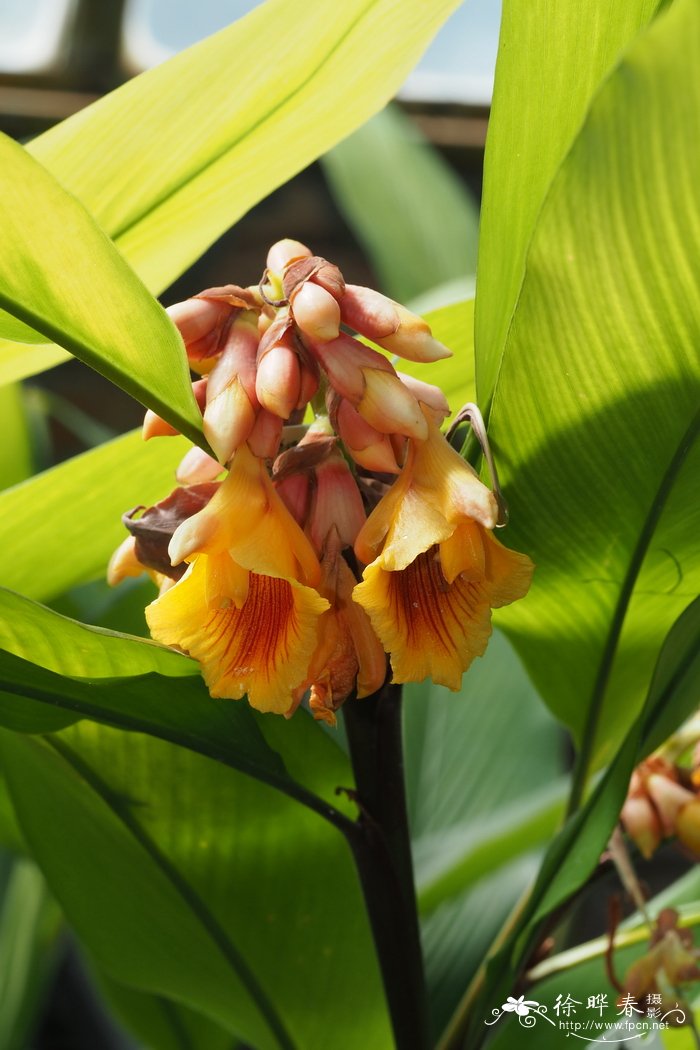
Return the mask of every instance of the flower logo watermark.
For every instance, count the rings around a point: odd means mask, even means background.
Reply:
[[[504,1015],[515,1014],[521,1027],[533,1029],[541,1018],[566,1035],[593,1044],[619,1044],[641,1039],[652,1033],[683,1025],[687,1019],[685,1013],[678,1003],[664,1012],[661,1005],[662,996],[652,993],[639,1000],[628,994],[618,1002],[609,1004],[607,995],[603,993],[588,996],[586,1004],[567,993],[558,995],[551,1008],[537,1000],[526,999],[524,995],[518,997],[508,996],[505,1002],[492,1010],[492,1018],[484,1022],[487,1026],[495,1025]]]

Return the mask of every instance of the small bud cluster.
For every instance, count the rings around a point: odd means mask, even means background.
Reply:
[[[697,982],[700,978],[700,952],[693,946],[692,931],[679,925],[679,914],[674,909],[666,908],[659,913],[653,929],[648,951],[631,966],[624,977],[623,990],[639,1002],[646,996],[648,1001],[655,1001],[659,1007],[657,1016],[670,1011],[672,1023],[684,985]]]
[[[317,415],[327,414],[333,431],[357,465],[371,472],[398,474],[404,461],[406,438],[425,440],[428,431],[422,404],[440,421],[450,410],[439,389],[396,371],[386,355],[362,342],[361,336],[389,354],[415,361],[435,361],[451,353],[432,337],[429,326],[418,316],[373,289],[347,284],[339,269],[294,240],[282,240],[271,247],[261,285],[244,288],[231,285],[207,290],[167,310],[182,335],[191,368],[201,376],[192,386],[203,415],[203,431],[219,463],[196,448],[188,452],[176,475],[181,485],[211,481],[245,441],[255,456],[271,460],[279,451],[284,425],[301,422],[311,402]],[[172,427],[150,411],[144,421],[144,438],[175,433]]]
[[[694,766],[691,770],[676,765],[659,755],[652,756],[641,763],[633,773],[627,797],[621,813],[623,827],[645,858],[650,858],[664,839],[674,836],[695,855],[700,856],[700,753],[696,752]]]

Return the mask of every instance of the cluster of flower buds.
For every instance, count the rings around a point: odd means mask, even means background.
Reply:
[[[648,951],[630,967],[624,978],[623,989],[633,1000],[639,1002],[644,998],[657,1003],[658,1009],[653,1016],[663,1016],[670,1025],[682,1024],[688,1011],[678,1010],[680,991],[685,984],[697,982],[700,978],[700,952],[694,947],[691,929],[679,927],[679,913],[668,907],[660,912],[653,929]]]
[[[395,681],[416,681],[428,676],[456,690],[471,659],[483,652],[490,632],[490,609],[524,596],[533,570],[529,558],[503,548],[492,534],[502,512],[494,495],[446,441],[439,428],[450,409],[439,388],[397,372],[387,354],[427,363],[449,356],[423,319],[374,290],[347,284],[338,268],[295,241],[283,240],[271,247],[260,285],[243,288],[231,285],[205,291],[168,311],[182,337],[195,380],[192,388],[203,415],[202,430],[215,458],[196,446],[185,455],[176,474],[180,487],[158,506],[124,515],[130,535],[111,560],[110,581],[148,570],[162,591],[145,613],[153,636],[198,658],[212,696],[248,699],[255,708],[291,714],[307,693],[313,714],[333,724],[337,709],[349,695],[366,696],[383,686],[388,652]],[[169,423],[149,411],[144,422],[144,438],[176,433]]]
[[[700,856],[700,752],[696,750],[694,768],[687,769],[674,764],[661,755],[652,756],[641,763],[633,773],[627,797],[621,813],[621,821],[625,830],[645,858],[650,858],[664,839],[675,837],[695,855]]]

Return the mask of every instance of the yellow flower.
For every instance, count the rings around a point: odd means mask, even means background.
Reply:
[[[367,564],[362,581],[354,590],[353,599],[364,607],[386,651],[390,653],[394,682],[420,681],[426,677],[457,691],[461,678],[475,656],[483,654],[491,631],[491,608],[507,604],[527,594],[534,566],[528,557],[503,547],[491,534],[499,515],[495,497],[479,480],[472,468],[450,447],[428,410],[423,410],[430,430],[426,442],[410,442],[406,463],[399,478],[373,511],[358,537],[354,548],[359,559]]]
[[[236,451],[229,475],[206,507],[179,525],[168,547],[172,563],[193,562],[183,577],[145,610],[152,637],[167,645],[177,646],[199,661],[211,696],[236,699],[246,694],[252,706],[262,711],[287,712],[294,704],[294,692],[305,679],[316,644],[318,619],[330,604],[314,590],[320,579],[320,565],[311,545],[276,493],[264,465],[244,444]]]

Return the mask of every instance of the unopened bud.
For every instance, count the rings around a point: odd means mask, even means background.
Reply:
[[[262,408],[258,413],[256,420],[247,442],[251,452],[259,459],[271,459],[275,457],[278,451],[282,435],[283,421],[280,417]]]
[[[290,512],[300,526],[304,528],[307,520],[310,498],[310,480],[307,474],[300,473],[285,477],[274,485],[276,490]]]
[[[652,774],[647,778],[646,785],[648,793],[658,812],[663,830],[666,835],[670,835],[674,833],[677,817],[681,809],[689,802],[693,800],[695,796],[681,785],[665,776],[657,774]]]
[[[367,368],[362,370],[365,383],[365,391],[357,406],[359,413],[375,428],[386,433],[398,433],[422,441],[428,437],[428,425],[417,401],[396,375],[383,370]]]
[[[272,245],[268,252],[266,263],[267,269],[274,275],[281,279],[282,274],[286,267],[296,260],[313,255],[311,251],[300,242],[290,239],[283,239]]]
[[[254,295],[248,290],[231,285],[207,290],[181,303],[175,304],[166,310],[178,328],[185,344],[190,365],[196,372],[205,373],[211,370],[219,353],[223,350],[231,323],[241,311],[254,311],[257,315],[258,307]]]
[[[335,529],[341,547],[352,547],[359,532],[365,522],[366,518],[361,496],[354,478],[341,454],[337,450],[317,466],[314,472],[316,481],[309,518],[309,535],[318,553],[322,554],[330,531]]]
[[[400,379],[417,401],[427,406],[431,411],[435,420],[439,423],[450,414],[450,407],[442,391],[436,386],[401,372],[396,372]]]
[[[176,479],[180,485],[194,485],[214,481],[222,471],[221,464],[198,447],[194,446],[185,454],[178,467],[176,473]]]
[[[142,429],[142,437],[144,441],[161,436],[175,436],[180,432],[156,413],[149,409],[145,414]],[[207,378],[192,382],[192,390],[199,409],[203,414],[206,398]]]
[[[422,318],[378,292],[361,286],[347,285],[341,303],[342,320],[356,331],[377,343],[391,353],[412,361],[429,362],[451,357],[451,351],[432,337],[430,326]]]
[[[302,284],[289,300],[295,321],[301,330],[312,339],[322,342],[327,342],[337,338],[340,333],[340,308],[338,302],[327,290],[316,284],[308,281]]]
[[[203,422],[203,433],[221,463],[227,463],[233,454],[249,437],[256,421],[256,413],[243,387],[240,378],[237,376],[206,405]]]
[[[641,795],[634,797],[628,797],[621,811],[621,820],[626,832],[637,846],[644,857],[649,859],[658,847],[662,838],[660,822],[654,809],[646,795]]]
[[[339,434],[354,461],[368,470],[380,473],[398,474],[401,470],[395,456],[391,440],[388,435],[382,434],[369,424],[345,398],[339,399],[336,413],[336,423]]]
[[[132,536],[128,536],[113,553],[110,559],[107,570],[107,581],[110,586],[114,586],[127,577],[136,577],[145,572],[145,568],[139,561],[136,555],[136,539]]]

